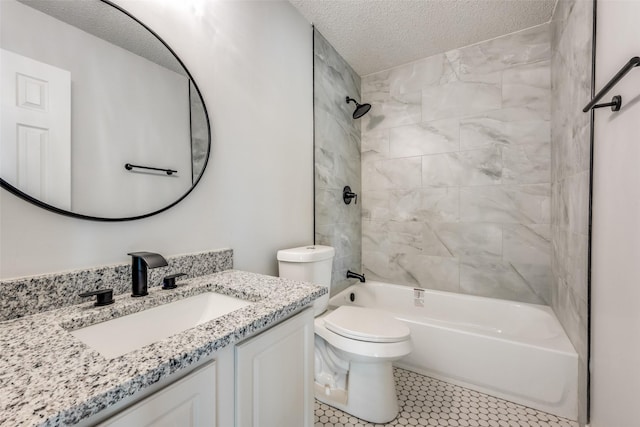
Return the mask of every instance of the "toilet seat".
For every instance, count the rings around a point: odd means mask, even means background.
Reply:
[[[408,327],[385,312],[369,308],[350,306],[340,306],[335,310],[324,316],[324,326],[330,331],[347,338],[355,340],[376,343],[394,343],[404,341],[408,339],[410,335],[410,331]]]

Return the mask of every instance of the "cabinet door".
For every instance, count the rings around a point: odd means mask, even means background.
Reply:
[[[312,309],[307,309],[294,317],[244,342],[236,347],[236,427],[313,427],[313,313]]]
[[[103,427],[145,427],[149,426],[158,427],[210,427],[216,425],[215,391],[216,387],[216,373],[215,362],[212,362],[173,384],[152,395],[98,426]]]

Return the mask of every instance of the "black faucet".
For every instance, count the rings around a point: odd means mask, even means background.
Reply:
[[[364,274],[358,274],[348,270],[346,276],[348,278],[357,278],[360,282],[364,283],[365,282],[365,278]]]
[[[166,266],[169,264],[167,262],[160,254],[148,252],[134,252],[127,255],[132,256],[132,297],[139,297],[147,295],[147,268],[154,268]]]

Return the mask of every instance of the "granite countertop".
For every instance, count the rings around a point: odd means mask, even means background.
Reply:
[[[179,288],[172,290],[150,289],[148,297],[132,298],[127,294],[117,296],[115,304],[103,307],[95,307],[89,302],[0,323],[0,426],[58,426],[75,424],[170,375],[195,363],[225,347],[238,341],[289,316],[327,292],[325,288],[297,281],[232,270],[228,270],[179,282]],[[208,291],[213,291],[251,301],[255,303],[176,335],[113,359],[107,359],[71,335],[69,331]]]

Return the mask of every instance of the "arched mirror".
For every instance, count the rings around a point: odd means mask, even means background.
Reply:
[[[176,54],[152,31],[119,7],[104,0],[1,0],[0,5],[0,63],[1,67],[0,180],[2,188],[46,209],[81,218],[108,221],[118,221],[142,218],[164,211],[184,198],[199,181],[206,166],[210,149],[210,127],[204,102],[193,79]]]

